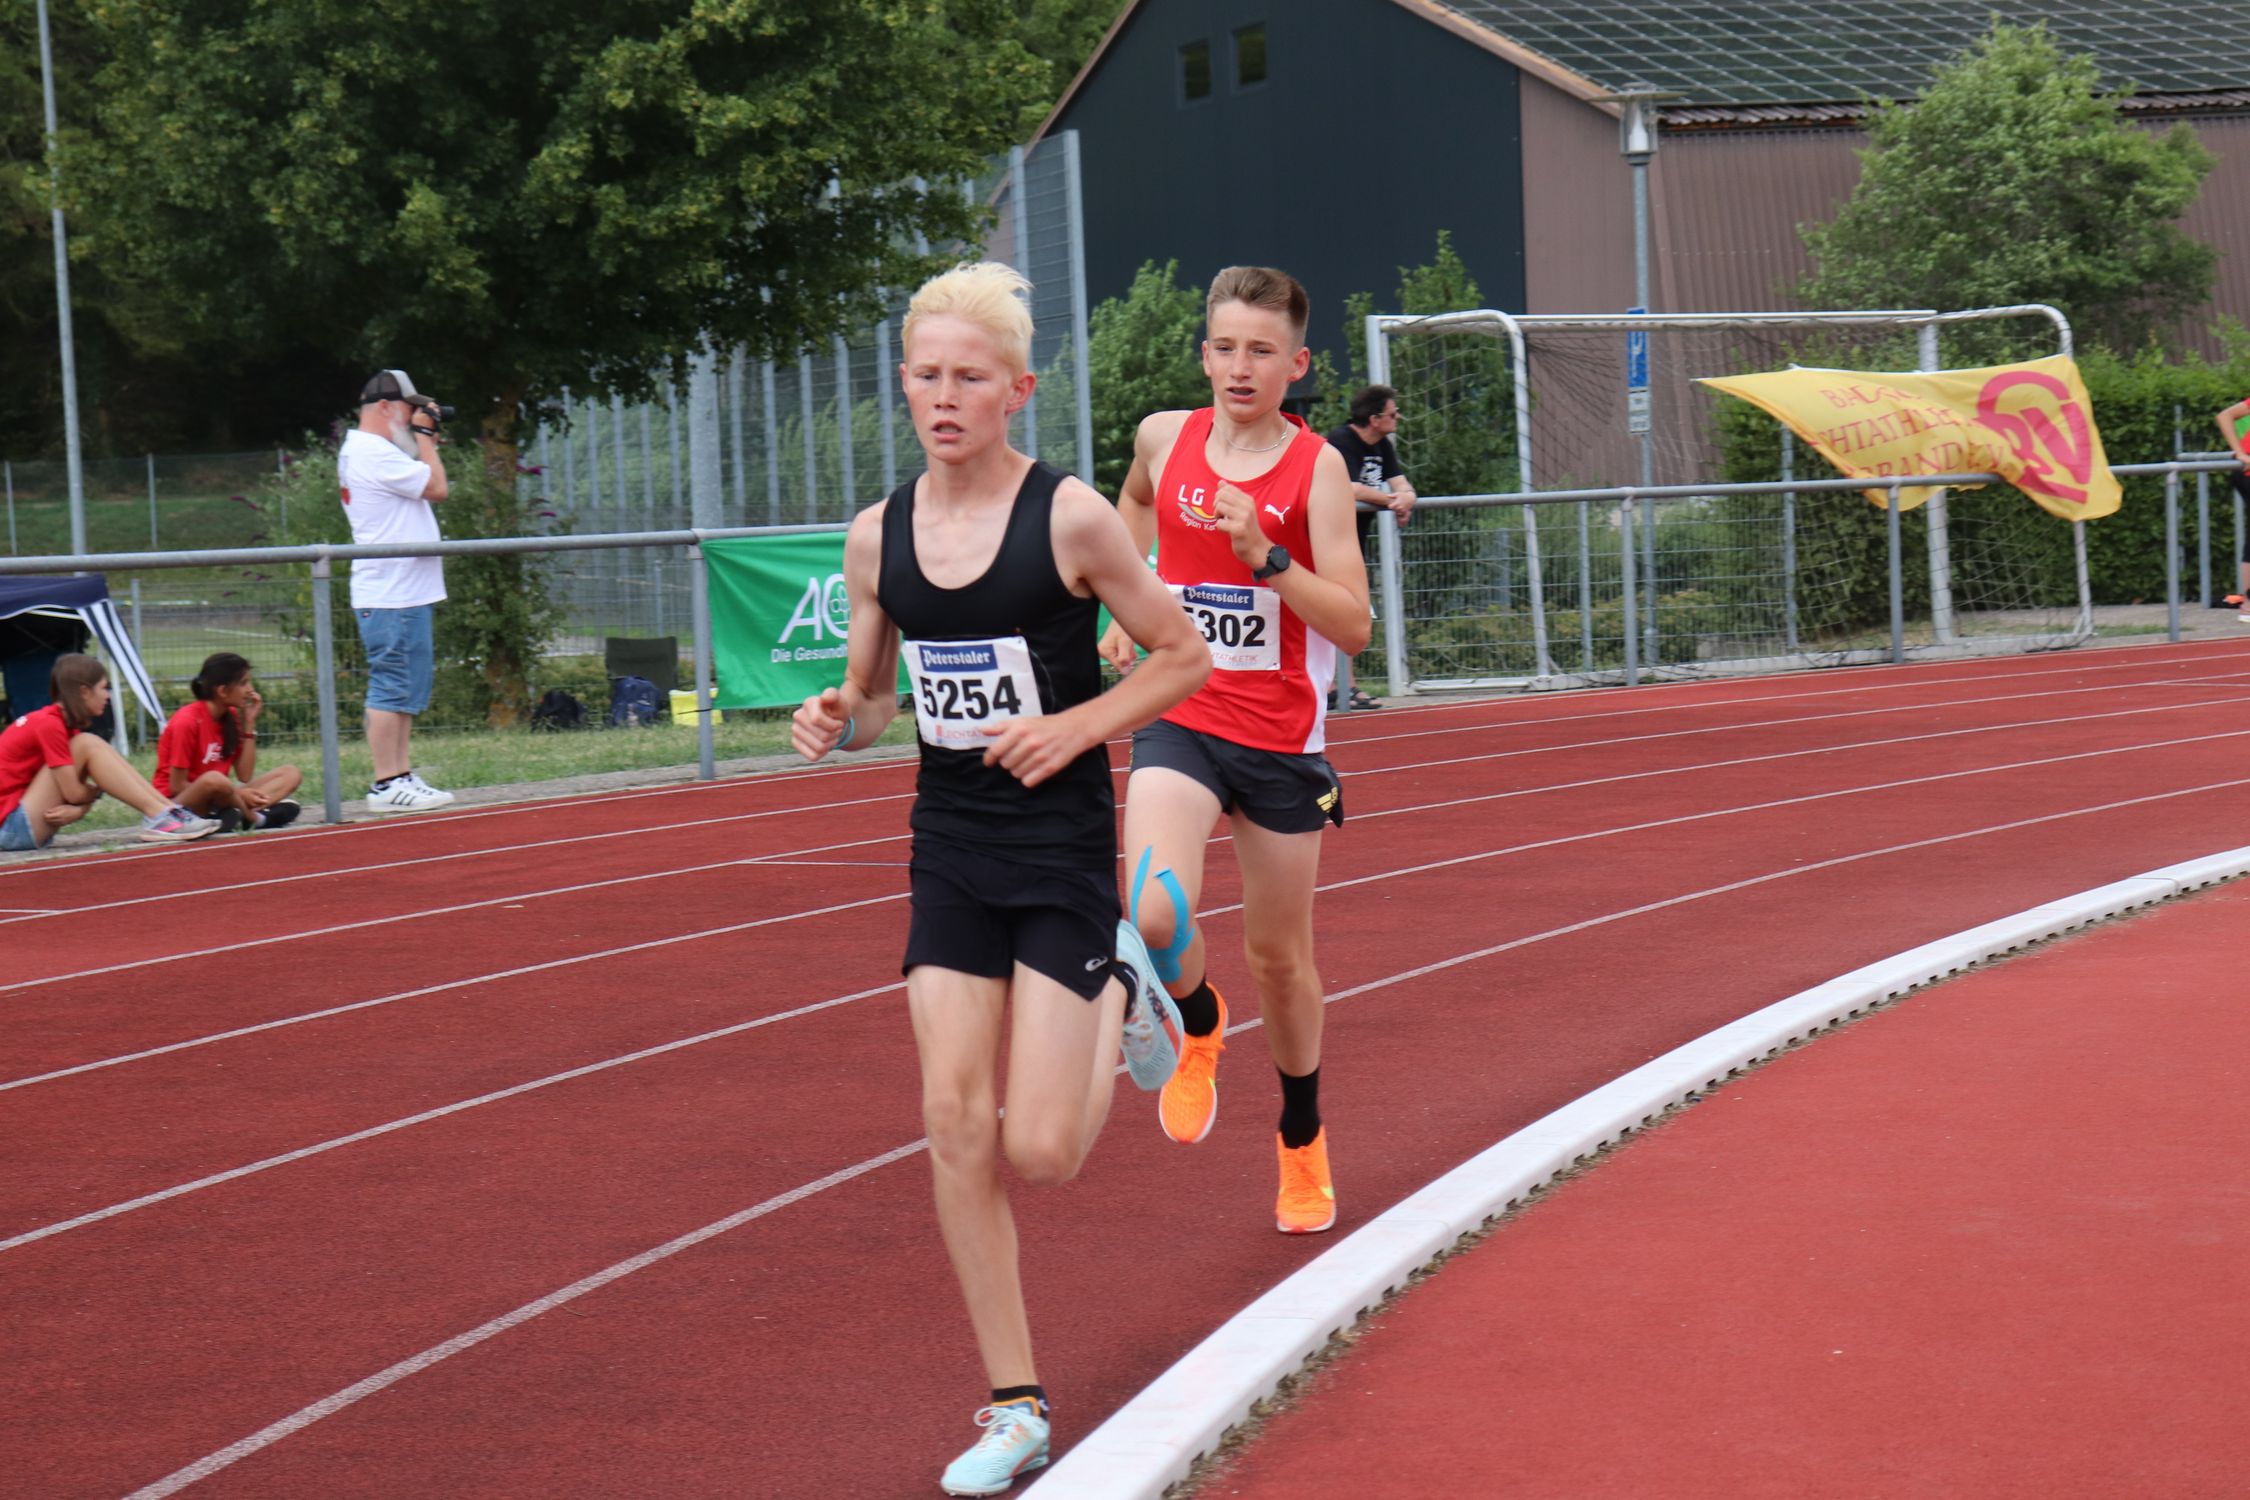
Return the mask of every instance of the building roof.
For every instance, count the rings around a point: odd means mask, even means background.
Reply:
[[[1870,98],[1913,99],[1927,89],[1932,73],[1985,31],[1990,17],[2021,26],[2043,21],[2063,51],[2093,55],[2105,86],[2150,94],[2241,94],[2250,46],[2250,4],[2158,0],[1991,0],[1976,6],[1949,0],[1858,0],[1845,7],[1817,0],[1400,0],[1415,11],[1450,11],[1472,26],[1612,91],[1642,84],[1682,96],[1664,109],[1669,124],[1684,106],[1714,107],[1729,116],[1699,123],[1751,123],[1730,118],[1759,106],[1858,103]]]

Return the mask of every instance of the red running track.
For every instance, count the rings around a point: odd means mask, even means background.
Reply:
[[[1234,1458],[1196,1486],[1203,1500],[1308,1500],[1452,1494],[1789,1500],[1808,1495],[1967,1497],[2211,1497],[2250,1494],[2250,1302],[2240,1293],[2250,1202],[2240,1183],[2240,1142],[2250,1135],[2250,1030],[2241,1000],[2241,956],[2250,940],[2250,885],[2238,882],[2071,937],[1929,990],[1739,1079],[1552,1193],[1382,1313]]]
[[[672,790],[604,805],[545,804],[0,871],[0,998],[10,1020],[0,1072],[0,1336],[8,1349],[0,1459],[31,1495],[358,1495],[923,1494],[965,1439],[982,1383],[927,1203],[912,1049],[897,989],[909,766],[892,763]],[[1347,1230],[1522,1124],[1681,1041],[1850,967],[2040,900],[2227,845],[2250,784],[2250,649],[2225,642],[1390,710],[1337,727],[1350,824],[1327,845],[1319,923],[1331,1012],[1325,1093]],[[1238,1017],[1223,1126],[1192,1152],[1166,1143],[1129,1086],[1078,1182],[1016,1199],[1043,1369],[1067,1445],[1231,1313],[1321,1249],[1270,1230],[1272,1081],[1241,972],[1233,863],[1219,850],[1206,894],[1216,970]],[[839,1402],[857,1419],[847,1442],[826,1438]]]

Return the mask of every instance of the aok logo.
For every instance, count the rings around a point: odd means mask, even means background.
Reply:
[[[775,662],[842,656],[848,636],[851,604],[843,573],[808,576],[803,592],[771,651]],[[803,630],[811,630],[814,646],[792,645],[793,638]],[[836,645],[825,645],[832,638]]]
[[[1177,499],[1182,518],[1192,524],[1207,528],[1216,524],[1219,518],[1214,501],[1203,487],[1197,487],[1192,490],[1184,483],[1179,488]]]
[[[2037,371],[2014,370],[1991,378],[1978,393],[1977,422],[2003,439],[2024,470],[2013,482],[2025,490],[2083,506],[2093,474],[2093,443],[2088,418],[2064,381]]]

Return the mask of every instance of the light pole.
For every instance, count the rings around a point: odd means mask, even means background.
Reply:
[[[87,551],[83,482],[65,221],[60,199],[58,124],[53,75],[52,50],[46,0],[36,0],[44,106],[45,138],[48,153],[66,451],[66,464],[72,553],[83,556]]]
[[[1634,216],[1635,300],[1632,313],[1645,314],[1651,310],[1649,263],[1648,168],[1659,144],[1659,105],[1680,95],[1639,83],[1597,100],[1619,106],[1620,150],[1632,168]],[[1639,436],[1641,485],[1655,483],[1647,333],[1628,333],[1628,431]],[[1641,527],[1641,578],[1647,601],[1642,620],[1643,652],[1650,666],[1655,666],[1657,645],[1655,544],[1656,518],[1654,503],[1645,503]]]

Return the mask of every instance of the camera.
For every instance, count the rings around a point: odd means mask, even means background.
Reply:
[[[454,406],[440,404],[426,397],[415,398],[411,403],[419,413],[426,415],[434,425],[441,425],[457,415],[457,410]]]

